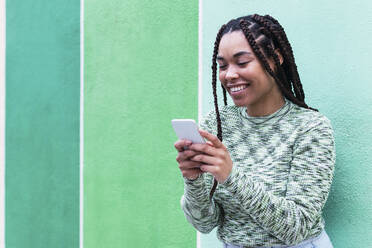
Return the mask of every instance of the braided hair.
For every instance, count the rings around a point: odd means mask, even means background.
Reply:
[[[233,31],[242,31],[253,51],[256,56],[265,70],[273,77],[284,97],[299,106],[310,110],[319,111],[310,107],[305,103],[305,96],[298,72],[294,57],[292,48],[288,40],[283,28],[277,20],[269,15],[262,16],[257,14],[232,19],[226,24],[222,25],[217,34],[214,46],[212,61],[212,83],[217,125],[217,136],[222,142],[222,128],[220,114],[219,115],[216,87],[217,76],[217,64],[216,60],[222,36]],[[214,183],[210,193],[210,198],[212,198],[218,182],[214,179]],[[268,58],[272,58],[275,65],[274,72],[269,65]],[[278,56],[275,50],[279,50],[284,59],[282,65]],[[224,104],[227,105],[226,90],[222,86],[223,90]]]

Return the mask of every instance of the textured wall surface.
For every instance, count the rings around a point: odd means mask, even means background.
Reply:
[[[372,93],[371,78],[372,64],[369,51],[372,51],[372,43],[368,41],[372,35],[372,3],[367,1],[358,1],[354,2],[344,1],[298,1],[294,0],[282,1],[235,0],[227,2],[220,0],[203,0],[202,14],[203,30],[203,114],[213,108],[213,100],[211,90],[211,72],[210,68],[213,44],[219,27],[232,18],[255,13],[272,15],[282,24],[292,45],[296,61],[304,89],[307,103],[311,106],[317,108],[331,120],[335,132],[337,159],[334,179],[330,194],[324,210],[324,215],[326,223],[326,230],[336,248],[363,247],[372,247],[372,166],[372,147],[370,143],[372,139],[372,133],[370,129],[372,121]],[[214,232],[208,235],[202,235],[202,248],[222,246],[217,240]],[[222,105],[222,94],[219,101]]]
[[[86,0],[85,5],[85,109],[84,117],[85,129],[85,159],[84,180],[85,184],[84,207],[84,240],[86,248],[101,247],[156,247],[167,248],[195,246],[196,232],[185,220],[179,203],[183,190],[183,181],[175,160],[176,152],[173,147],[176,138],[170,124],[171,118],[197,118],[197,66],[198,6],[197,1],[112,1]]]
[[[42,1],[26,1],[13,0],[7,1],[6,52],[6,179],[6,248],[28,247],[33,248],[79,247],[79,123],[80,69],[79,49],[80,37],[79,2],[70,0]]]
[[[180,207],[179,201],[183,191],[183,181],[177,166],[173,144],[176,139],[170,124],[172,118],[197,118],[198,32],[198,1],[155,1],[85,0],[85,64],[84,143],[85,147],[84,190],[84,247],[196,247],[196,232],[187,222]],[[6,3],[7,20],[6,81],[6,155],[5,194],[6,248],[79,247],[79,171],[80,21],[80,1],[65,0],[30,2],[11,0]],[[271,14],[282,23],[291,42],[309,105],[317,108],[331,120],[335,131],[337,159],[334,181],[324,212],[326,229],[336,248],[372,247],[372,195],[371,144],[372,134],[369,130],[372,119],[372,96],[371,78],[372,64],[367,51],[372,51],[372,43],[368,41],[372,34],[372,4],[365,1],[350,2],[296,1],[242,1],[203,0],[202,17],[203,27],[202,40],[203,104],[202,112],[206,113],[212,108],[211,79],[210,67],[213,43],[219,26],[233,17],[252,13]],[[214,232],[201,237],[201,248],[222,247]]]

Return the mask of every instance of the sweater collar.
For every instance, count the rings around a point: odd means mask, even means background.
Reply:
[[[279,109],[275,112],[271,114],[264,116],[259,116],[257,117],[253,116],[249,116],[247,112],[246,111],[246,107],[239,107],[239,112],[242,117],[252,123],[256,125],[264,124],[265,125],[270,124],[281,118],[283,116],[287,114],[292,107],[293,104],[288,100],[285,98],[285,104]]]

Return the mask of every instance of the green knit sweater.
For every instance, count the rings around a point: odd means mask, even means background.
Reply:
[[[322,209],[327,199],[330,189],[333,176],[335,161],[335,152],[333,132],[330,122],[327,118],[318,112],[302,108],[286,100],[286,104],[280,109],[271,115],[262,117],[252,117],[247,115],[244,107],[226,106],[220,110],[222,124],[223,142],[230,154],[233,164],[232,172],[224,183],[219,184],[212,200],[209,199],[209,192],[213,183],[213,178],[210,174],[204,173],[195,180],[185,179],[185,190],[181,200],[181,205],[187,219],[196,229],[203,233],[208,233],[217,226],[217,235],[220,240],[227,243],[249,247],[271,246],[278,245],[294,245],[319,234],[323,230],[325,223],[322,214]],[[216,123],[215,112],[211,111],[201,122],[200,128],[216,135]]]

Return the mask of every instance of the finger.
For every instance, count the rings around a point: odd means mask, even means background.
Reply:
[[[215,166],[219,166],[222,165],[222,160],[220,158],[212,156],[210,156],[203,154],[199,154],[201,155],[197,155],[191,158],[192,161],[199,162],[203,164],[207,164]]]
[[[217,148],[224,148],[225,150],[225,147],[222,142],[218,139],[219,138],[211,134],[206,131],[202,130],[199,130],[199,132],[201,135],[201,136],[205,138],[209,141]]]
[[[201,152],[199,152],[192,150],[189,149],[178,153],[178,155],[176,159],[177,163],[178,161],[179,163],[190,159],[190,158],[199,154],[201,154]]]
[[[193,145],[189,146],[189,149],[194,151],[207,154],[207,155],[216,156],[218,155],[218,153],[217,149],[213,146],[206,144],[191,144]]]
[[[174,147],[175,147],[177,151],[181,152],[185,149],[184,148],[189,146],[193,143],[191,141],[187,140],[186,140],[182,139],[184,140],[179,140],[174,143]]]
[[[209,164],[203,164],[200,166],[200,170],[204,172],[208,172],[212,174],[213,175],[214,175],[218,172],[219,168],[219,167]]]
[[[179,164],[180,171],[181,170],[186,170],[196,168],[200,168],[201,165],[203,165],[199,162],[191,161],[185,161]]]

